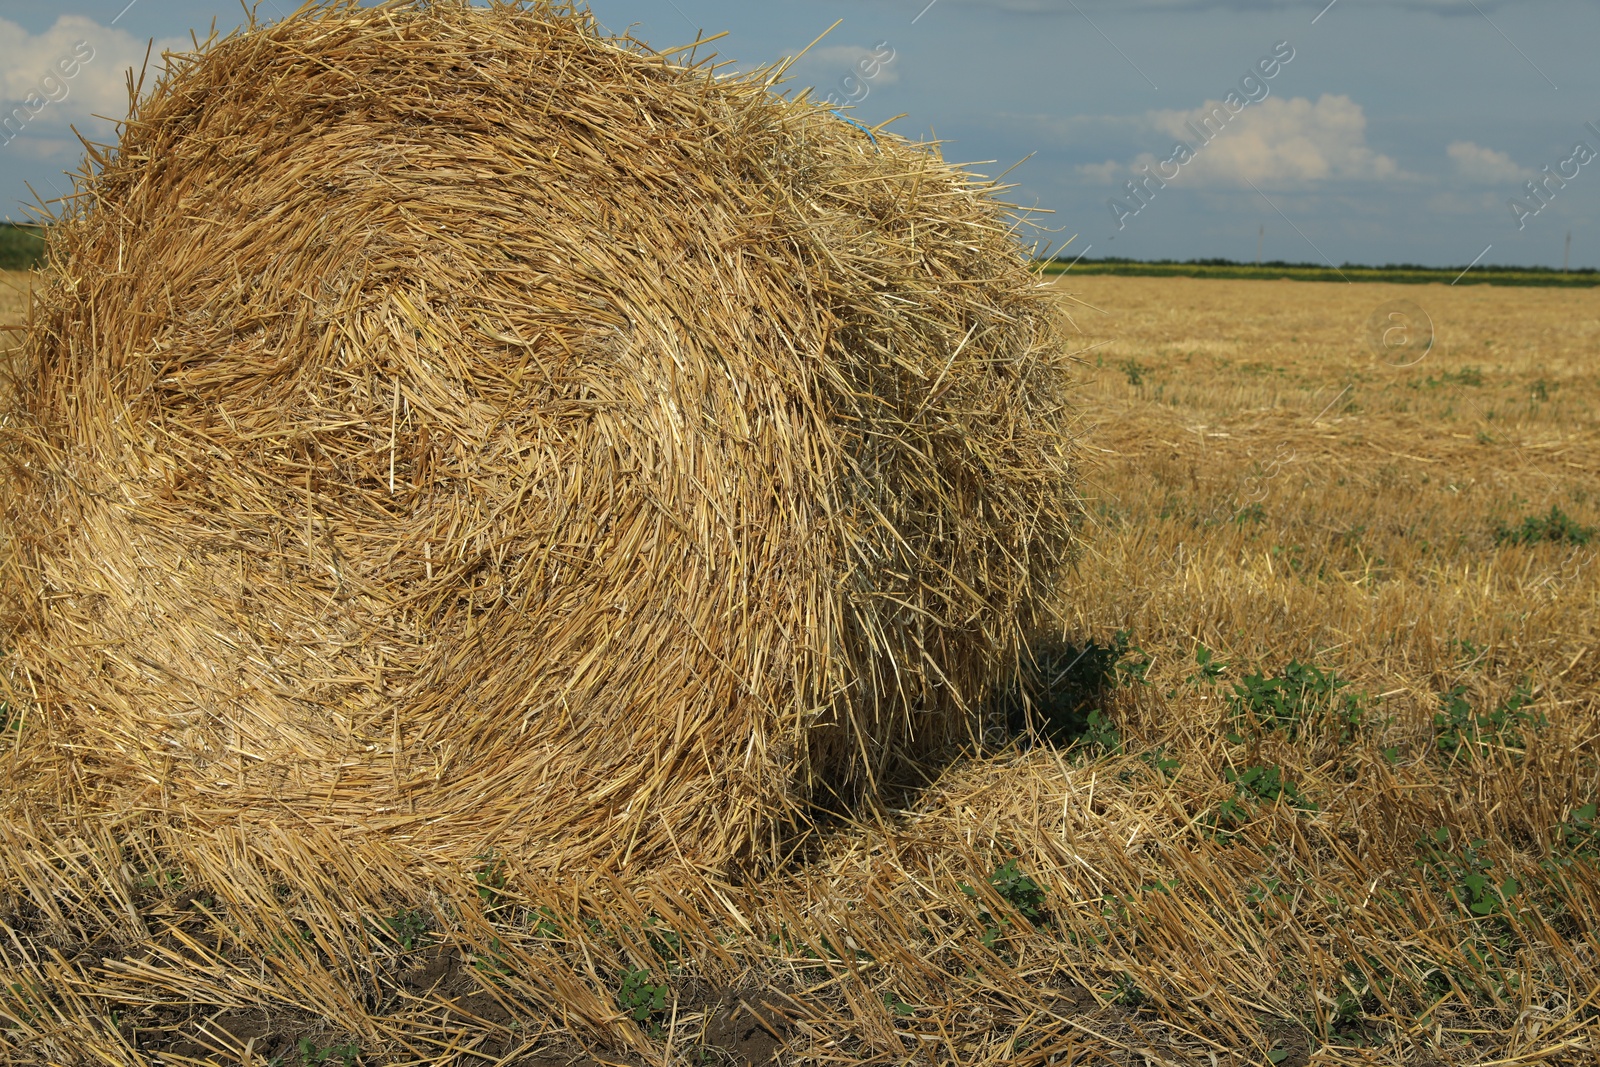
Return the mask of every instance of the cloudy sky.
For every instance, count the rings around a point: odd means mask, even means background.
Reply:
[[[1094,0],[663,0],[592,0],[601,22],[662,48],[688,43],[698,30],[730,33],[712,47],[743,70],[793,55],[837,20],[844,20],[793,69],[793,86],[814,85],[871,125],[905,114],[889,128],[909,137],[941,139],[946,155],[1016,183],[1013,200],[1042,210],[1040,239],[1077,237],[1067,255],[1255,259],[1260,233],[1265,259],[1462,266],[1472,261],[1560,266],[1570,231],[1572,266],[1600,267],[1600,160],[1577,150],[1580,142],[1600,153],[1600,4],[1587,0]],[[126,74],[146,53],[187,44],[190,31],[231,30],[241,19],[233,0],[0,0],[0,94],[9,123],[0,135],[0,215],[21,219],[30,184],[44,197],[64,194],[81,153],[70,126],[102,140],[126,107]],[[275,18],[296,0],[261,0],[261,17]]]

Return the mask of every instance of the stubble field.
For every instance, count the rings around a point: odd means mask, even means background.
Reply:
[[[311,1063],[792,1063],[1582,1064],[1600,1057],[1600,695],[1600,499],[1600,296],[1584,291],[1067,276],[1057,282],[1081,331],[1081,427],[1092,529],[1062,595],[1067,627],[1041,644],[1035,722],[1055,743],[1026,744],[1015,702],[998,698],[986,750],[909,777],[884,808],[820,826],[778,873],[660,880],[632,872],[540,882],[508,855],[452,870],[394,844],[350,848],[311,831],[268,839],[188,834],[170,813],[92,811],[48,781],[61,760],[46,724],[8,707],[0,761],[0,1049],[25,1063]],[[1364,340],[1370,313],[1393,300],[1413,300],[1433,318],[1437,343],[1418,363],[1396,367]],[[13,274],[0,288],[0,315],[20,316]]]

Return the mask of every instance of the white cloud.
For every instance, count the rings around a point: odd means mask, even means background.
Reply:
[[[46,30],[34,35],[15,23],[0,18],[0,118],[11,116],[13,132],[17,128],[16,109],[24,108],[28,137],[48,130],[58,134],[67,123],[77,123],[82,130],[92,114],[120,120],[128,110],[126,71],[131,67],[137,70],[144,63],[148,41],[81,16],[62,15]],[[187,40],[157,41],[151,53],[151,79],[158,69],[162,48],[193,47]],[[104,131],[84,130],[91,136]]]
[[[1112,160],[1097,164],[1082,164],[1074,168],[1076,172],[1090,181],[1100,184],[1114,184],[1118,178],[1125,178],[1129,170],[1128,165]]]
[[[1479,184],[1517,184],[1535,177],[1535,172],[1517,164],[1505,153],[1477,145],[1469,141],[1459,141],[1448,145],[1447,154],[1454,164],[1457,175],[1467,181]]]
[[[1370,148],[1366,142],[1366,117],[1361,106],[1347,96],[1326,94],[1319,99],[1270,97],[1233,115],[1222,102],[1208,101],[1197,109],[1152,111],[1131,121],[1182,142],[1195,154],[1175,180],[1198,186],[1301,185],[1327,180],[1380,181],[1410,178],[1393,159]],[[1171,147],[1159,155],[1145,152],[1120,169],[1102,163],[1078,167],[1080,175],[1104,181],[1120,172],[1132,177],[1134,167],[1155,166],[1173,156]],[[1171,179],[1171,165],[1159,172]]]

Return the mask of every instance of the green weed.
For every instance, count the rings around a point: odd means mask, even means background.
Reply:
[[[1252,766],[1236,773],[1231,767],[1223,770],[1224,779],[1234,785],[1240,796],[1271,803],[1285,801],[1295,808],[1304,811],[1313,812],[1318,810],[1318,806],[1301,794],[1295,781],[1288,776],[1287,769],[1274,766]]]
[[[999,898],[1036,927],[1044,922],[1047,890],[1033,879],[1021,871],[1016,859],[1012,858],[991,872],[986,880]],[[982,903],[977,890],[969,884],[961,883],[958,888],[968,897],[979,902],[979,918],[985,929],[980,941],[986,948],[993,949],[1011,923],[1006,917],[993,915]]]
[[[473,872],[477,895],[488,910],[492,910],[504,905],[503,899],[507,883],[505,861],[492,851],[476,857],[483,866]]]
[[[1109,753],[1117,753],[1121,747],[1121,733],[1105,712],[1100,709],[1092,709],[1086,717],[1083,730],[1076,742],[1085,746],[1099,748]]]
[[[1430,376],[1419,380],[1412,380],[1408,385],[1414,389],[1434,389],[1448,385],[1478,387],[1484,385],[1484,377],[1480,369],[1475,367],[1467,367],[1456,371],[1445,371],[1437,377]]]
[[[323,1048],[319,1047],[308,1037],[302,1037],[297,1045],[303,1063],[308,1065],[325,1063],[335,1058],[344,1067],[352,1067],[357,1063],[361,1053],[358,1045],[353,1042]]]
[[[1135,1010],[1147,1003],[1148,997],[1138,985],[1132,975],[1125,973],[1119,975],[1113,980],[1116,992],[1113,1003],[1126,1008]]]
[[[1223,768],[1223,778],[1236,789],[1234,796],[1224,799],[1197,823],[1209,836],[1217,838],[1230,836],[1248,824],[1261,804],[1276,804],[1281,801],[1302,812],[1316,812],[1319,806],[1300,792],[1298,785],[1288,774],[1284,767],[1255,765],[1236,772],[1233,768]]]
[[[1241,508],[1236,512],[1231,521],[1236,525],[1242,526],[1246,524],[1258,525],[1265,521],[1265,513],[1263,505],[1259,503],[1252,503]]]
[[[1279,675],[1250,674],[1234,686],[1227,702],[1237,724],[1272,732],[1283,731],[1296,738],[1313,725],[1324,725],[1335,731],[1341,744],[1353,740],[1362,727],[1365,715],[1363,696],[1357,693],[1343,692],[1349,685],[1334,672],[1292,660]],[[1242,736],[1236,732],[1228,737],[1234,743],[1242,743]]]
[[[617,1000],[619,1007],[637,1023],[643,1025],[659,1018],[666,1010],[667,998],[671,991],[670,986],[666,982],[655,983],[647,969],[628,970],[623,977]],[[652,1029],[660,1027],[658,1021]]]
[[[418,946],[426,943],[429,927],[427,915],[419,910],[405,909],[392,916],[378,920],[373,926],[373,933],[378,939],[398,946],[402,951],[409,952]]]
[[[915,1017],[917,1007],[900,999],[892,990],[884,994],[884,1005],[894,1014],[901,1017]]]
[[[1481,857],[1480,850],[1486,845],[1482,839],[1471,840],[1458,853],[1449,849],[1451,834],[1448,828],[1440,827],[1429,837],[1417,842],[1422,854],[1415,864],[1429,878],[1448,893],[1471,917],[1486,918],[1501,913],[1507,903],[1519,893],[1522,887],[1513,875],[1497,881],[1491,862]]]
[[[1596,534],[1595,528],[1580,525],[1557,506],[1553,505],[1547,515],[1532,515],[1524,517],[1519,526],[1508,526],[1502,521],[1497,523],[1494,532],[1495,543],[1500,546],[1511,545],[1529,546],[1544,543],[1554,543],[1581,546],[1589,544]]]
[[[1553,847],[1553,862],[1560,866],[1570,866],[1576,862],[1593,862],[1600,859],[1600,804],[1591,802],[1573,810],[1566,820],[1555,828]]]
[[[1475,665],[1487,654],[1487,647],[1476,643],[1470,639],[1450,639],[1445,646],[1456,653],[1456,667],[1460,669]]]
[[[671,966],[673,962],[682,958],[683,945],[681,936],[653,915],[645,920],[643,928],[647,943],[654,954]]]
[[[1292,573],[1299,574],[1305,571],[1306,567],[1305,557],[1306,551],[1304,545],[1274,545],[1271,550],[1272,556],[1283,561]]]
[[[142,874],[134,884],[135,889],[141,891],[153,890],[164,893],[177,892],[182,890],[184,883],[184,874],[180,871],[159,870]]]
[[[1165,755],[1165,746],[1159,746],[1153,750],[1141,754],[1139,758],[1148,765],[1164,779],[1174,778],[1181,769],[1181,761]]]
[[[1286,913],[1293,905],[1296,896],[1293,888],[1277,877],[1268,877],[1260,880],[1246,892],[1246,899],[1250,906],[1264,916],[1268,905],[1274,904]]]
[[[1110,691],[1143,683],[1152,661],[1131,643],[1129,632],[1121,630],[1105,643],[1092,640],[1085,643],[1048,646],[1035,652],[1033,661],[1012,691],[1000,702],[1008,731],[1014,735],[1036,730],[1051,744],[1097,747],[1113,754],[1121,749],[1121,736],[1104,706]]]
[[[1198,645],[1195,655],[1197,671],[1187,677],[1186,681],[1190,684],[1217,684],[1228,668],[1228,664],[1216,658],[1215,654],[1204,645]]]
[[[1130,387],[1137,388],[1143,384],[1145,368],[1135,359],[1130,358],[1123,361],[1120,366],[1126,377]]]
[[[1525,747],[1524,729],[1540,730],[1549,724],[1542,713],[1535,714],[1526,707],[1533,699],[1529,687],[1523,682],[1513,694],[1486,714],[1476,714],[1466,696],[1467,687],[1459,686],[1438,695],[1440,709],[1433,717],[1436,750],[1451,761],[1460,756],[1486,756],[1492,749],[1519,750]]]
[[[1574,811],[1567,821],[1561,826],[1562,836],[1561,843],[1568,854],[1577,858],[1592,859],[1600,858],[1600,826],[1597,822],[1597,810],[1600,806],[1593,801]]]
[[[487,952],[474,952],[472,956],[472,967],[486,977],[492,979],[510,975],[512,970],[509,962],[504,955],[504,945],[498,937],[491,937]]]
[[[530,932],[534,937],[546,940],[565,940],[566,934],[559,918],[551,908],[541,906],[534,913],[530,921]]]

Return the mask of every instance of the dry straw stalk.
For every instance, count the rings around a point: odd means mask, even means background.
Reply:
[[[1023,636],[1045,619],[1075,519],[1058,314],[1021,257],[1005,206],[931,148],[861,131],[806,100],[775,96],[771,73],[731,78],[602,35],[587,13],[546,4],[389,4],[363,9],[341,1],[171,57],[111,150],[97,152],[52,234],[52,282],[34,308],[9,504],[22,567],[12,595],[13,658],[73,777],[121,804],[177,812],[198,828],[244,818],[386,836],[450,856],[506,848],[542,868],[670,862],[709,867],[778,850],[782,828],[810,803],[858,794],[900,762],[968,739],[977,701],[1016,663]]]

